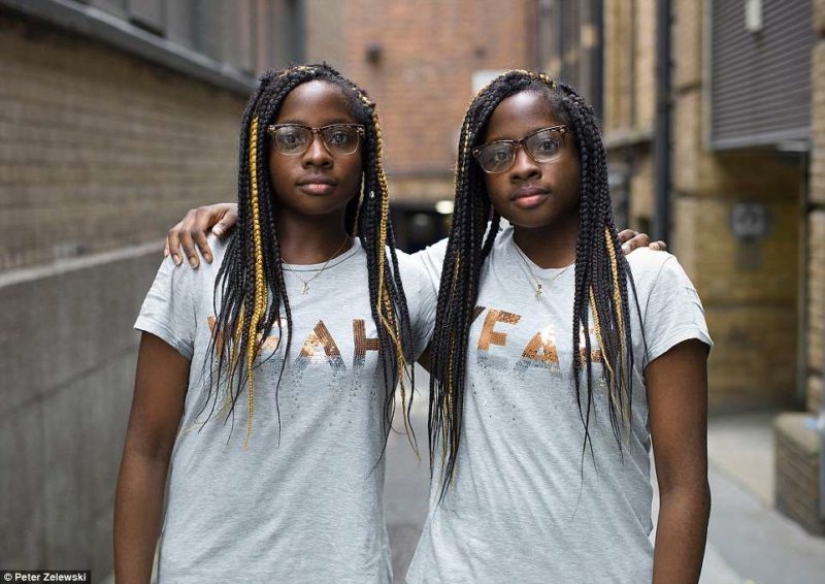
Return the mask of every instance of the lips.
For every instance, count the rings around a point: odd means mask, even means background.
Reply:
[[[526,186],[521,188],[511,195],[511,200],[513,204],[521,208],[527,209],[535,207],[543,203],[550,195],[549,190],[539,187]]]
[[[297,183],[300,189],[309,194],[326,194],[332,191],[336,183],[332,178],[321,175],[314,175],[300,179]]]

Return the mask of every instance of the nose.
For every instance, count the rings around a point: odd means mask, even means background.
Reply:
[[[523,145],[519,144],[516,149],[514,162],[510,170],[511,179],[516,180],[525,180],[540,175],[540,168],[538,163],[528,154]]]
[[[331,167],[332,163],[332,157],[323,142],[323,137],[318,133],[313,133],[311,141],[307,150],[304,154],[302,160],[303,167],[314,166],[321,168]]]

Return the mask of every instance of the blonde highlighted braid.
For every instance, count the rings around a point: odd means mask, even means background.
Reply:
[[[329,83],[340,89],[358,123],[364,124],[365,133],[361,148],[362,164],[361,191],[347,207],[346,229],[350,235],[359,237],[367,258],[371,312],[378,332],[379,358],[384,374],[385,395],[384,418],[385,437],[390,431],[394,409],[394,391],[398,377],[412,379],[412,334],[389,217],[389,194],[383,166],[381,130],[375,107],[364,91],[326,64],[298,66],[265,73],[244,114],[241,132],[238,180],[238,227],[230,238],[215,284],[216,319],[211,344],[210,391],[202,409],[210,407],[214,413],[220,386],[225,388],[223,407],[217,411],[229,418],[241,393],[246,389],[248,407],[245,446],[252,436],[256,389],[254,375],[264,342],[276,326],[279,341],[276,350],[289,358],[292,340],[292,316],[284,279],[276,221],[277,201],[269,176],[270,141],[262,129],[274,122],[287,95],[301,84],[315,80]],[[284,359],[275,389],[276,409],[278,388],[288,363]],[[220,339],[231,339],[231,342],[216,342]],[[405,425],[409,410],[405,406]]]

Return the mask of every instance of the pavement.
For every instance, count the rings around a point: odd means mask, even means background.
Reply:
[[[772,423],[779,411],[769,410],[711,417],[708,430],[709,478],[712,494],[712,507],[706,551],[700,584],[825,584],[825,538],[811,535],[773,508],[774,476],[774,445]],[[396,582],[402,583],[422,528],[427,506],[427,438],[426,431],[427,395],[417,395],[412,414],[413,428],[417,435],[421,452],[420,461],[416,458],[404,434],[392,434],[388,442],[385,505]],[[416,379],[418,387],[426,387],[422,375]],[[658,508],[658,493],[653,504],[654,519]]]
[[[710,469],[709,473],[713,499],[707,549],[702,584],[825,584],[825,538],[808,534],[797,524],[778,512],[773,506],[774,486],[774,445],[772,423],[779,411],[769,410],[713,417],[709,421],[708,441]]]

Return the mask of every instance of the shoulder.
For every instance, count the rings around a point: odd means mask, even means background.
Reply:
[[[674,255],[663,251],[653,251],[646,247],[632,252],[626,256],[635,285],[640,290],[650,289],[661,283],[663,279],[667,281],[674,280],[683,280],[686,285],[693,287],[684,270]]]
[[[228,237],[221,239],[212,234],[207,236],[207,241],[212,251],[213,259],[212,266],[220,267],[223,261],[230,243],[239,231],[236,230]]]
[[[676,256],[664,251],[655,251],[651,250],[647,247],[643,247],[632,252],[626,256],[628,262],[634,274],[639,273],[656,272],[660,270],[668,263],[676,260]]]
[[[651,362],[680,342],[690,339],[698,339],[709,347],[713,346],[705,318],[703,305],[694,285],[674,255],[664,252],[645,249],[632,252],[626,257],[633,276],[633,286],[637,300],[643,333],[642,337],[645,347],[645,363]]]
[[[449,239],[445,238],[410,256],[411,260],[419,266],[424,272],[433,288],[437,289],[440,283],[442,269]]]
[[[202,257],[198,269],[193,269],[184,261],[180,266],[176,266],[170,257],[165,258],[159,270],[156,284],[167,287],[170,294],[185,294],[193,296],[205,292],[211,294],[215,279],[225,258],[228,242],[220,240],[214,236],[209,236],[208,241],[213,254],[213,261],[209,263],[205,262]]]
[[[425,250],[413,254],[409,254],[400,250],[396,250],[398,261],[399,270],[405,286],[414,285],[419,288],[430,279],[426,265],[427,259],[423,254]]]
[[[444,258],[446,254],[449,238],[443,238],[422,250],[417,252],[411,256],[423,264],[429,264],[436,265],[440,268],[443,263]]]

